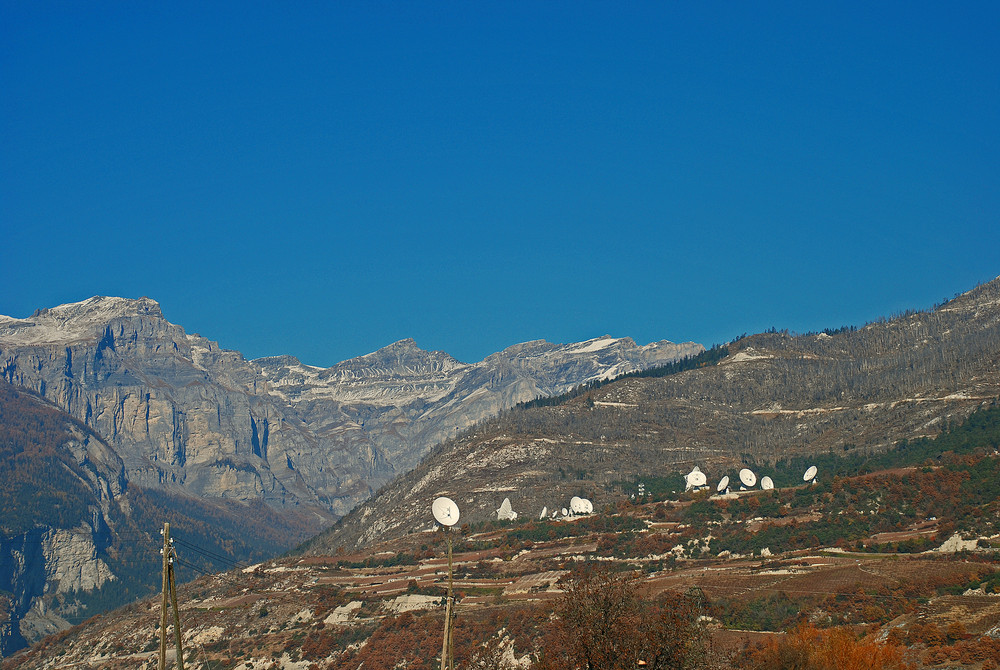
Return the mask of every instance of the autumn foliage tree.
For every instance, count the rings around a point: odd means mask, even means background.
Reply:
[[[703,655],[704,630],[698,620],[700,609],[697,599],[683,594],[670,593],[655,599],[642,598],[637,586],[637,580],[633,575],[594,569],[581,575],[557,604],[553,621],[542,642],[542,650],[537,666],[542,670],[558,668],[578,668],[582,670],[631,670],[641,665],[652,670],[660,670],[689,667]]]
[[[793,632],[772,640],[749,655],[747,666],[756,670],[905,670],[911,667],[904,661],[903,648],[890,642],[881,642],[868,638],[860,638],[848,629],[840,628],[821,630],[806,624]]]

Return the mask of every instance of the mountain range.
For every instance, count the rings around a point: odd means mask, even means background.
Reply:
[[[131,583],[123,598],[149,580],[136,563],[119,560],[113,555],[128,544],[155,549],[156,526],[179,515],[218,554],[236,561],[284,550],[320,531],[400,473],[413,468],[434,445],[515,404],[634,371],[662,365],[703,351],[701,344],[662,342],[639,346],[629,338],[602,337],[576,344],[552,344],[540,340],[516,345],[469,365],[441,352],[426,352],[408,339],[326,369],[309,366],[288,355],[251,360],[167,321],[154,300],[97,297],[40,311],[25,319],[0,316],[0,378],[11,386],[5,397],[21,416],[61,414],[47,441],[63,467],[84,468],[89,494],[81,493],[80,514],[51,525],[41,518],[25,527],[3,526],[0,566],[6,566],[0,591],[12,592],[11,621],[25,630],[23,617],[44,609],[51,620],[40,629],[63,626],[67,617],[87,610],[78,599],[54,602],[55,582],[64,583],[66,594],[97,588],[109,593]],[[93,561],[103,561],[108,573],[101,583],[51,577],[28,588],[24,575],[59,563],[62,549],[41,542],[45,530],[73,530],[75,539],[84,539]],[[102,450],[99,460],[80,445]],[[8,504],[28,506],[14,495]],[[17,517],[35,512],[19,507]]]

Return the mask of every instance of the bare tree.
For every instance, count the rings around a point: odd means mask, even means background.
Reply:
[[[670,592],[656,599],[645,599],[641,596],[636,578],[628,573],[612,573],[603,569],[595,569],[581,575],[557,605],[552,626],[545,637],[538,667],[544,670],[551,668],[578,668],[582,670],[631,670],[640,666],[656,670],[694,667],[703,657],[705,632],[698,619],[699,605],[694,597]]]

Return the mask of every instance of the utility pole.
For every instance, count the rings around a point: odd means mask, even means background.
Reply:
[[[441,663],[441,670],[453,670],[454,666],[453,644],[453,606],[454,602],[453,593],[453,572],[452,549],[452,541],[449,527],[445,526],[444,529],[447,540],[448,558],[448,586],[446,604],[446,612]]]
[[[158,670],[166,670],[167,609],[171,603],[173,611],[177,666],[180,670],[184,670],[182,641],[173,562],[174,555],[170,534],[169,523],[165,523],[162,532],[164,539],[164,545],[161,551],[163,558],[162,589],[159,662]]]
[[[445,601],[444,616],[444,638],[441,644],[441,670],[452,670],[455,666],[455,656],[451,646],[452,637],[451,630],[452,607],[454,602],[452,595],[451,538],[450,528],[444,526],[444,535],[448,540],[448,597]]]
[[[167,617],[168,601],[170,588],[168,575],[170,550],[169,523],[164,523],[164,527],[162,533],[164,541],[164,545],[161,550],[162,558],[162,590],[161,609],[160,638],[159,659],[158,670],[166,670],[166,639]]]
[[[450,528],[458,522],[460,514],[457,505],[449,498],[441,496],[435,499],[432,505],[432,512],[436,522],[443,527],[447,541],[448,559],[448,587],[447,592],[445,625],[443,635],[441,663],[440,670],[453,670],[454,666],[453,641],[453,621],[454,611],[453,578],[452,543]]]

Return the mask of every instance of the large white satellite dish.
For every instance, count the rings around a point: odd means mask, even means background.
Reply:
[[[698,466],[694,466],[691,472],[685,476],[686,486],[686,490],[689,490],[693,488],[699,488],[706,485],[707,481],[706,475],[702,472]]]
[[[817,467],[814,465],[809,467],[806,471],[803,476],[803,481],[808,482],[812,482],[816,478],[818,471]]]
[[[516,519],[517,514],[512,508],[509,498],[505,498],[497,512],[497,519],[503,521],[510,521]]]
[[[455,502],[447,497],[439,497],[432,502],[432,513],[435,519],[439,524],[449,527],[455,525],[459,519],[460,514],[459,509]]]
[[[719,482],[717,486],[717,492],[722,493],[727,489],[729,485],[730,479],[728,475],[725,475]]]
[[[739,477],[742,483],[747,487],[752,487],[757,483],[757,478],[754,472],[747,468],[742,468],[739,473]]]
[[[763,476],[760,481],[761,488],[764,490],[769,490],[774,489],[774,484],[772,479],[768,476]]]
[[[570,510],[575,514],[580,514],[585,513],[585,507],[586,507],[584,499],[575,496],[571,498],[570,505]]]
[[[593,513],[593,503],[588,499],[581,499],[582,504],[581,505],[582,509],[582,513],[589,514]]]

